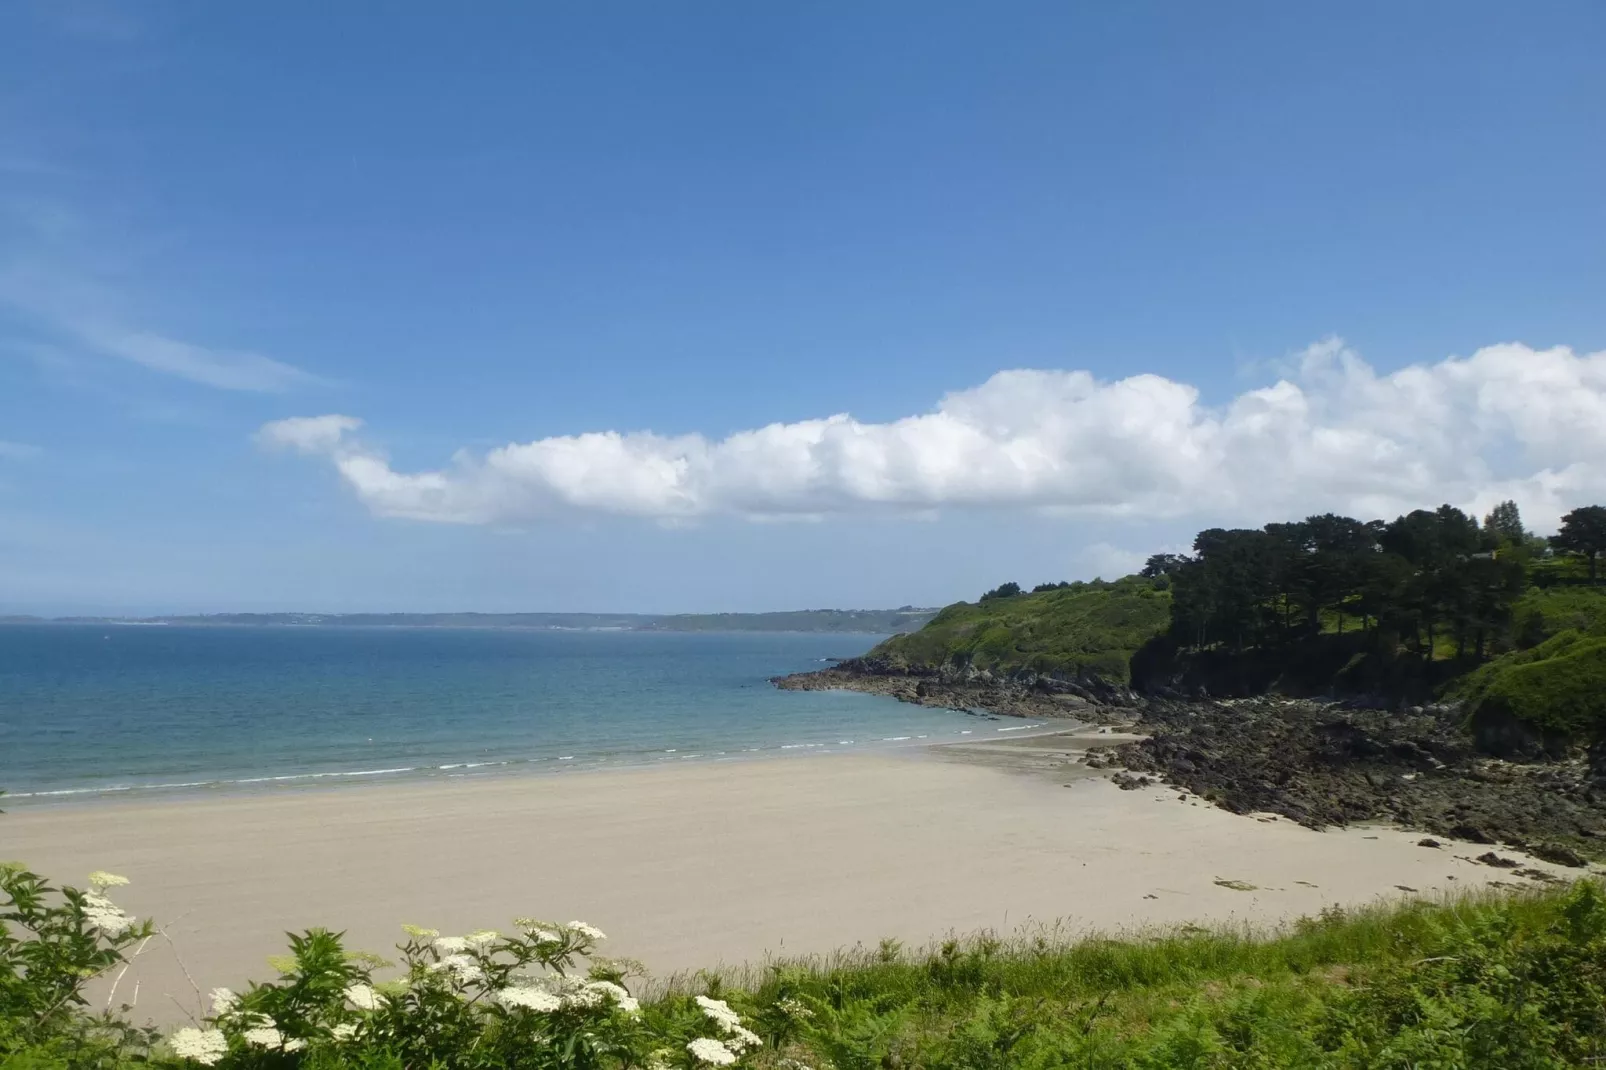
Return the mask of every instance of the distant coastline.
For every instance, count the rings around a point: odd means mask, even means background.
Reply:
[[[128,616],[68,616],[0,615],[0,624],[69,624],[179,626],[485,628],[580,631],[697,632],[725,631],[886,634],[919,630],[939,611],[935,608],[904,607],[886,610],[849,610],[831,609],[744,613],[670,614],[525,613],[310,613],[306,612]]]

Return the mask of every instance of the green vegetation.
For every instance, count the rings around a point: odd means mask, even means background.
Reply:
[[[344,948],[338,935],[319,930],[293,937],[276,979],[235,992],[214,989],[209,1018],[164,1037],[90,1008],[83,986],[116,970],[146,930],[111,906],[104,893],[121,879],[102,873],[90,893],[56,889],[13,866],[0,872],[0,1066],[8,1070],[121,1070],[132,1065],[233,1070],[616,1070],[733,1067],[743,1070],[1036,1070],[1086,1068],[1555,1068],[1597,1065],[1606,1053],[1606,894],[1592,881],[1541,892],[1466,895],[1442,902],[1326,912],[1276,936],[1195,928],[1065,943],[1053,930],[1008,941],[983,936],[908,954],[894,942],[824,960],[781,962],[732,974],[695,973],[644,998],[625,987],[633,967],[593,956],[601,934],[583,925],[518,921],[511,937],[487,931],[454,938],[410,928],[393,964]]]
[[[1022,595],[1014,583],[989,593],[978,603],[960,603],[944,608],[921,631],[886,639],[866,656],[906,666],[970,665],[1004,673],[1023,669],[1074,676],[1093,673],[1111,681],[1126,682],[1132,654],[1165,628],[1170,615],[1170,594],[1150,579],[1130,577],[1116,582],[1076,583]]]
[[[1606,637],[1606,586],[1599,582],[1598,558],[1606,549],[1606,507],[1587,506],[1566,514],[1561,534],[1548,542],[1526,531],[1516,504],[1504,501],[1479,522],[1449,505],[1370,523],[1332,513],[1255,529],[1211,529],[1198,533],[1191,555],[1156,554],[1139,575],[1112,582],[1039,584],[1028,593],[1011,581],[988,591],[977,601],[943,608],[922,630],[885,641],[867,655],[889,666],[919,669],[968,665],[997,672],[1028,670],[1063,676],[1092,675],[1141,687],[1182,685],[1219,695],[1364,693],[1419,704],[1441,693],[1464,699],[1483,725],[1522,723],[1553,748],[1606,736],[1606,703],[1598,644],[1549,641],[1569,633]]]
[[[1581,556],[1586,560],[1590,582],[1594,583],[1598,578],[1598,563],[1602,555],[1606,555],[1606,506],[1579,507],[1564,516],[1558,534],[1551,540],[1551,544],[1558,549]]]

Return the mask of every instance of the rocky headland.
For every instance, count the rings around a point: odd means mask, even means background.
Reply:
[[[1606,856],[1606,764],[1584,752],[1506,760],[1480,750],[1457,703],[1387,709],[1366,702],[1264,697],[1217,700],[1145,693],[1089,675],[1069,680],[1028,671],[1005,674],[965,667],[911,667],[872,657],[845,660],[825,670],[775,678],[775,686],[790,690],[845,689],[883,695],[922,705],[1029,718],[1062,718],[1092,724],[1121,725],[1144,738],[1086,750],[1075,759],[1130,789],[1164,783],[1236,813],[1275,813],[1314,828],[1369,822],[1390,822],[1445,837],[1522,849],[1553,862],[1578,866]]]

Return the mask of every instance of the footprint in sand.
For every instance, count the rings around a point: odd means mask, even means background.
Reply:
[[[1215,885],[1232,890],[1248,892],[1258,890],[1257,886],[1244,881],[1223,879],[1218,878],[1213,881]]]

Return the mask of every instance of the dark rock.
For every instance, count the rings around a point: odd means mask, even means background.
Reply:
[[[1477,857],[1475,861],[1492,867],[1506,869],[1517,869],[1521,864],[1514,860],[1499,856],[1493,852],[1488,852]]]
[[[1587,866],[1587,860],[1577,852],[1560,844],[1541,842],[1529,846],[1529,852],[1541,860],[1573,868],[1581,868]]]
[[[1417,842],[1420,847],[1440,849],[1443,845],[1437,840],[1430,838],[1425,838]]]

